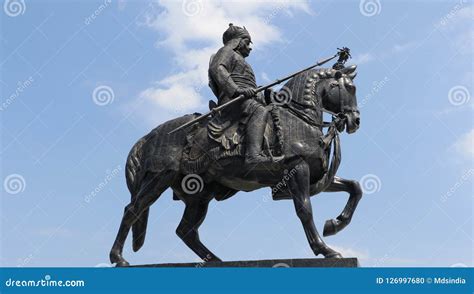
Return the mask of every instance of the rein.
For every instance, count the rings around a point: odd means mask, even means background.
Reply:
[[[344,101],[341,100],[341,86],[339,82],[337,83],[338,91],[338,99],[339,97],[341,111],[338,113],[333,112],[324,108],[321,100],[321,108],[319,109],[314,108],[315,112],[319,110],[332,116],[333,120],[332,122],[321,122],[323,123],[318,122],[313,118],[306,114],[305,111],[307,109],[307,105],[303,105],[303,104],[295,100],[290,100],[290,103],[295,105],[298,107],[293,107],[293,105],[287,104],[282,105],[287,109],[293,114],[308,124],[314,127],[319,127],[323,128],[332,126],[334,121],[338,119],[340,120],[346,118],[344,111]],[[317,94],[313,92],[314,96]]]
[[[292,99],[291,103],[293,103],[299,107],[297,108],[293,107],[287,104],[281,106],[287,109],[293,114],[297,117],[314,127],[329,127],[333,124],[334,120],[338,118],[341,119],[345,118],[345,116],[343,112],[335,113],[326,109],[323,106],[320,110],[325,113],[329,114],[333,117],[333,121],[331,122],[324,122],[320,123],[316,121],[305,113],[304,114],[304,109],[307,109],[306,106]]]

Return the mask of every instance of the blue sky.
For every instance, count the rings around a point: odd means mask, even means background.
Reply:
[[[471,1],[377,1],[373,0],[330,2],[175,1],[159,2],[133,1],[5,1],[1,15],[1,207],[0,266],[94,266],[106,263],[124,208],[130,198],[124,179],[125,158],[134,142],[158,124],[181,114],[205,110],[212,93],[206,86],[208,56],[220,46],[221,35],[229,23],[246,26],[253,36],[254,49],[248,60],[253,66],[259,85],[333,55],[337,47],[349,46],[358,68],[356,83],[362,126],[356,134],[341,136],[343,159],[338,175],[361,181],[367,190],[349,227],[326,241],[347,256],[357,256],[363,266],[473,266],[473,90],[473,6]],[[290,258],[313,257],[291,201],[269,201],[270,188],[248,193],[243,193],[223,202],[212,202],[208,216],[200,231],[203,242],[223,260]],[[185,205],[171,200],[170,190],[152,207],[145,246],[138,252],[132,253],[129,237],[124,256],[133,264],[196,261],[197,257],[174,234]],[[345,193],[323,193],[312,198],[315,221],[321,232],[325,220],[338,216],[346,201]]]

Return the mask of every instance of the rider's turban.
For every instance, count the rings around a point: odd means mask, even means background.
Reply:
[[[236,39],[247,38],[251,40],[250,34],[249,33],[246,29],[245,27],[241,28],[242,27],[234,26],[231,22],[228,29],[224,32],[223,37],[223,42],[225,46],[229,41]]]

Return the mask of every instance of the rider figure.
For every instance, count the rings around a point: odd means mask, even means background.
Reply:
[[[223,40],[224,46],[218,50],[218,52],[211,57],[209,69],[209,85],[218,99],[218,105],[221,105],[241,95],[245,95],[246,99],[233,105],[221,112],[221,120],[234,122],[245,114],[250,117],[246,125],[246,147],[245,162],[249,164],[269,162],[273,160],[262,153],[262,142],[266,123],[269,111],[265,108],[263,95],[255,93],[257,87],[254,73],[251,66],[246,62],[245,58],[249,55],[251,50],[250,43],[252,43],[250,35],[246,29],[229,24],[229,28],[223,33]]]

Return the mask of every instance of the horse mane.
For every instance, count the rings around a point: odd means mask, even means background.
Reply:
[[[307,105],[308,108],[312,108],[316,110],[314,114],[314,119],[317,121],[322,121],[322,104],[321,97],[317,97],[315,90],[316,90],[315,85],[322,77],[321,75],[325,72],[325,69],[312,69],[304,72],[296,76],[290,80],[283,86],[281,91],[285,91],[290,93],[291,97],[290,104],[295,102],[298,104]]]
[[[334,78],[337,70],[330,68],[318,68],[316,69],[308,70],[298,75],[291,79],[283,86],[281,91],[289,92],[291,96],[290,103],[295,102],[301,105],[307,105],[307,107],[315,109],[314,119],[318,121],[322,121],[322,103],[321,98],[316,93],[316,86],[319,81],[323,79]],[[356,65],[352,65],[339,70],[342,74],[343,84],[351,84],[356,75]]]

